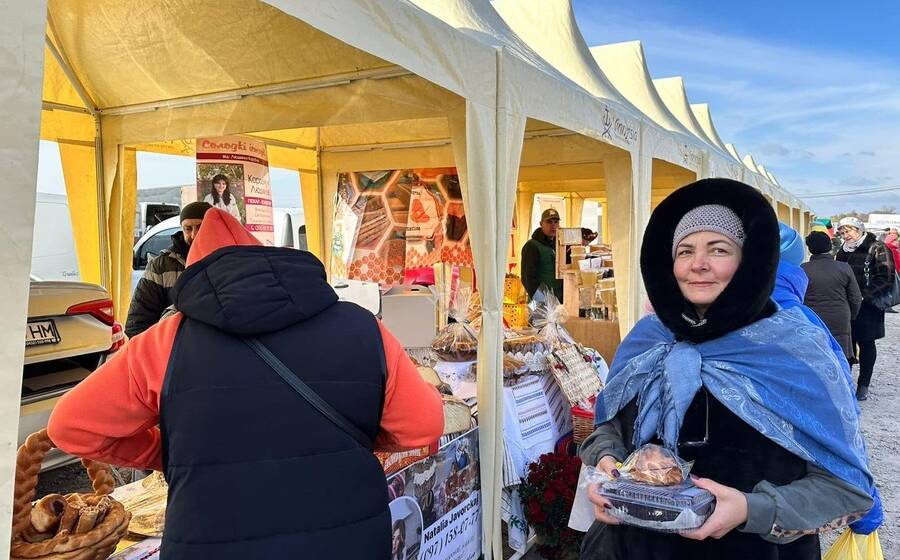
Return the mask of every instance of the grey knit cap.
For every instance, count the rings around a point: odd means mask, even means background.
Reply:
[[[696,207],[688,212],[682,217],[674,231],[672,247],[672,255],[675,259],[676,249],[679,243],[691,234],[699,232],[714,232],[719,233],[727,237],[739,247],[743,247],[745,233],[743,225],[739,217],[730,209],[722,205],[711,204]]]

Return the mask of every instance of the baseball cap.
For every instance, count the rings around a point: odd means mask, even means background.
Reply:
[[[560,219],[559,213],[553,208],[549,208],[542,213],[541,218],[541,222],[549,220],[555,220],[559,221]]]

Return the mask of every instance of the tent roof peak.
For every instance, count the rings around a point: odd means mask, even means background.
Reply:
[[[647,65],[641,41],[629,41],[591,47],[590,52],[597,64],[617,89],[625,95],[631,102],[654,122],[666,130],[690,137],[691,133],[667,107],[653,84]]]
[[[530,0],[493,0],[492,5],[511,29],[528,44],[531,48],[563,74],[594,96],[618,106],[633,118],[643,117],[642,113],[615,88],[591,55],[588,47],[578,27],[570,0],[544,0],[537,2]]]

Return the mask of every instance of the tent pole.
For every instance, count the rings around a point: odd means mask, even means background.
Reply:
[[[67,79],[74,89],[90,114],[96,116],[98,113],[98,107],[89,94],[69,64],[62,51],[58,49],[49,36],[45,36],[45,43],[56,61],[60,66]]]
[[[107,205],[105,187],[104,157],[102,136],[101,119],[99,114],[94,114],[95,132],[94,146],[95,158],[95,168],[98,214],[98,237],[100,244],[100,277],[101,285],[106,288],[110,288],[109,265],[109,240],[107,224]]]
[[[171,109],[191,107],[236,100],[253,96],[261,97],[346,85],[356,81],[369,79],[376,80],[402,77],[411,75],[412,73],[398,66],[359,71],[320,78],[304,79],[286,83],[247,87],[239,89],[189,96],[181,98],[105,108],[99,111],[103,114],[114,116],[125,115],[155,111],[161,109]]]
[[[95,129],[94,146],[98,215],[98,236],[100,243],[100,281],[102,286],[106,288],[110,287],[109,268],[109,244],[107,224],[107,209],[105,189],[103,157],[103,148],[100,110],[72,68],[64,54],[54,43],[49,35],[45,35],[45,44],[59,65],[70,84],[75,90],[85,107],[84,109],[58,104],[44,102],[45,106],[53,110],[63,110],[77,112],[87,112],[93,117]],[[54,23],[50,21],[51,28]]]
[[[331,278],[331,265],[330,250],[326,250],[326,241],[324,225],[326,220],[325,211],[325,192],[323,179],[322,160],[321,133],[321,127],[316,127],[316,163],[317,185],[319,192],[318,200],[319,224],[318,223],[321,256],[326,260],[325,266],[329,279]]]

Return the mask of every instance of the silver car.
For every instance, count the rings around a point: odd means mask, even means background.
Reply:
[[[42,281],[32,278],[29,297],[28,316],[25,337],[25,353],[20,420],[18,437],[20,446],[30,434],[46,427],[50,414],[60,397],[104,363],[108,356],[124,344],[124,335],[121,325],[115,321],[113,304],[107,291],[101,286],[82,282]],[[54,449],[44,461],[44,469],[54,468],[70,462],[74,459]]]

